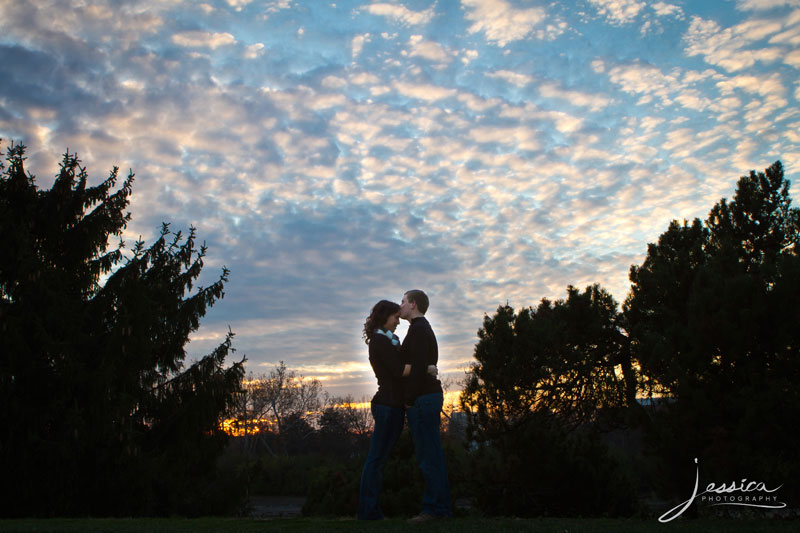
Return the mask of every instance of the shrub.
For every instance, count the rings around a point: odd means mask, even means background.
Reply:
[[[479,510],[490,515],[519,516],[630,516],[636,512],[637,504],[635,485],[620,463],[612,457],[606,446],[596,434],[578,431],[567,433],[557,428],[530,424],[483,446],[474,452],[472,459],[473,473],[471,491]]]

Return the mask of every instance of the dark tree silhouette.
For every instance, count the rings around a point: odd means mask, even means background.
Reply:
[[[566,300],[551,302],[544,298],[536,309],[524,308],[517,314],[510,306],[501,306],[493,317],[485,317],[483,326],[478,333],[479,341],[475,348],[475,362],[468,373],[461,399],[462,409],[468,413],[470,436],[481,440],[505,433],[536,415],[558,418],[559,424],[575,427],[593,419],[600,409],[625,406],[628,396],[622,372],[614,371],[626,352],[626,339],[617,326],[617,305],[609,293],[595,285],[588,288],[582,293],[570,285]]]
[[[671,222],[666,232],[660,236],[657,244],[649,244],[647,257],[641,267],[632,266],[630,271],[631,291],[623,307],[626,324],[633,334],[636,357],[646,371],[642,373],[646,392],[658,395],[668,393],[675,388],[685,373],[691,374],[697,362],[693,354],[695,347],[687,332],[691,325],[688,310],[695,277],[707,260],[705,248],[708,239],[708,231],[696,218],[692,224]]]
[[[321,452],[334,455],[349,456],[368,451],[369,447],[369,434],[374,429],[372,417],[369,409],[355,407],[355,401],[351,395],[344,397],[330,397],[326,399],[326,405],[322,411],[318,420],[319,429],[316,436],[318,441],[317,445]]]
[[[243,445],[246,450],[254,451],[263,448],[273,455],[278,454],[293,454],[308,447],[309,438],[313,430],[312,424],[322,405],[322,383],[317,379],[306,379],[296,371],[288,369],[282,360],[269,374],[249,374],[243,384],[242,393],[237,396],[230,420],[231,428],[243,434]]]
[[[0,182],[0,399],[0,454],[3,466],[2,515],[115,515],[211,512],[220,506],[208,501],[215,474],[215,462],[227,439],[218,422],[240,388],[244,360],[225,367],[225,358],[232,350],[232,333],[211,353],[185,367],[185,345],[209,306],[222,297],[227,268],[217,281],[190,294],[203,266],[205,245],[196,250],[194,229],[184,238],[164,224],[159,238],[148,248],[140,240],[126,258],[123,242],[112,248],[109,238],[120,237],[131,215],[125,212],[132,189],[132,172],[117,190],[118,168],[99,186],[88,187],[86,174],[76,155],[65,154],[52,189],[42,190],[24,169],[24,146],[12,144]]]
[[[760,173],[753,172],[739,179],[733,201],[720,200],[711,210],[705,224],[696,218],[691,224],[672,222],[657,244],[650,244],[644,264],[630,268],[631,292],[623,308],[646,391],[672,398],[665,410],[654,415],[653,442],[666,472],[675,472],[680,464],[691,468],[692,457],[703,457],[705,474],[721,480],[756,475],[777,485],[800,475],[796,451],[799,441],[792,427],[800,415],[800,395],[796,389],[800,373],[800,306],[796,305],[800,289],[800,210],[791,207],[789,188],[779,161]]]
[[[627,339],[618,326],[617,304],[608,292],[595,285],[582,292],[570,286],[565,300],[542,300],[536,309],[525,308],[516,313],[509,305],[501,306],[493,317],[485,317],[475,349],[475,362],[469,370],[461,397],[461,407],[467,414],[467,432],[469,437],[481,444],[475,456],[473,480],[478,504],[486,513],[503,515],[580,514],[631,514],[635,500],[631,482],[618,472],[617,461],[610,456],[598,432],[622,421],[631,395],[625,389],[635,378],[626,379],[622,371],[632,372],[632,367],[624,363],[628,355]]]

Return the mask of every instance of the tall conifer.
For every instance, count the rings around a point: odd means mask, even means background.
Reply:
[[[226,440],[218,422],[240,389],[244,360],[226,366],[225,359],[232,351],[232,331],[213,352],[186,366],[186,345],[208,308],[221,298],[229,272],[224,268],[217,282],[192,290],[203,266],[206,246],[197,247],[194,227],[185,237],[164,225],[157,240],[148,247],[139,240],[127,254],[121,236],[131,216],[126,211],[132,191],[133,172],[118,185],[117,167],[102,184],[91,187],[76,155],[66,153],[52,188],[44,190],[24,168],[24,146],[12,144],[0,177],[0,403],[0,456],[4,465],[1,515],[121,515],[208,512],[208,488],[214,481],[214,464]]]

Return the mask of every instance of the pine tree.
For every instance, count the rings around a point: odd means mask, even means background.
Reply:
[[[607,291],[595,284],[582,292],[569,285],[566,299],[552,302],[544,298],[536,308],[523,308],[517,313],[508,305],[499,307],[494,317],[485,317],[483,326],[478,332],[479,341],[475,347],[475,362],[467,374],[461,398],[462,409],[468,414],[470,436],[478,440],[489,440],[526,424],[532,419],[554,418],[560,426],[573,428],[597,419],[598,413],[624,407],[629,396],[626,390],[626,380],[614,371],[627,349],[626,340],[617,327],[617,304]]]
[[[569,285],[566,299],[552,302],[544,298],[536,308],[524,308],[517,312],[508,305],[500,306],[493,317],[485,317],[474,352],[475,361],[467,374],[460,401],[467,418],[467,436],[479,444],[470,473],[471,482],[475,484],[477,507],[489,514],[527,516],[548,515],[628,515],[632,513],[635,496],[632,483],[600,437],[600,433],[624,421],[630,396],[626,389],[631,380],[615,370],[628,354],[627,340],[619,330],[617,304],[609,293],[596,284],[582,291]]]
[[[800,209],[792,207],[789,189],[780,161],[763,171],[739,178],[733,200],[722,199],[713,206],[706,221],[672,222],[656,244],[650,244],[644,264],[630,268],[632,288],[624,307],[635,357],[639,362],[646,390],[671,397],[666,407],[653,414],[652,440],[665,472],[673,473],[696,457],[703,457],[705,475],[719,479],[734,479],[745,474],[781,484],[800,475],[800,461],[796,460],[798,441],[792,421],[800,417],[800,394],[796,391],[800,372],[800,306],[796,305],[800,287]],[[683,490],[684,479],[674,489]]]
[[[106,180],[92,188],[76,154],[66,153],[52,188],[43,191],[24,169],[24,146],[11,144],[0,182],[0,401],[0,456],[4,465],[2,515],[60,515],[91,514],[112,515],[192,513],[207,505],[207,489],[214,480],[214,465],[227,440],[218,423],[240,389],[244,359],[226,367],[225,360],[232,350],[232,331],[213,352],[186,366],[186,345],[208,308],[221,298],[229,273],[225,268],[216,283],[192,290],[203,266],[206,246],[197,247],[194,227],[185,238],[164,224],[158,239],[149,248],[140,240],[127,255],[121,237],[131,215],[126,213],[134,177],[132,171],[117,189],[118,169],[114,168]]]

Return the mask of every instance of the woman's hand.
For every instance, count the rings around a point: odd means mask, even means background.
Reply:
[[[429,365],[427,368],[427,373],[433,377],[437,377],[438,375],[438,367],[435,365]]]

